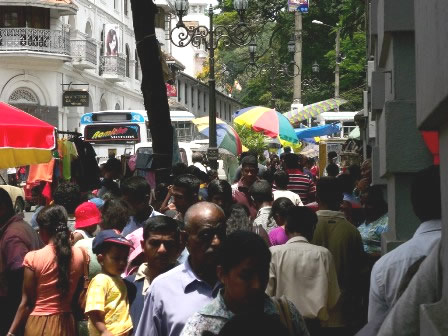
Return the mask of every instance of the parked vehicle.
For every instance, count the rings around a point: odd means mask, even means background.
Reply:
[[[25,208],[25,194],[23,189],[19,187],[13,186],[8,184],[6,180],[0,175],[0,188],[6,190],[8,193],[13,203],[14,207],[16,213],[22,213]]]

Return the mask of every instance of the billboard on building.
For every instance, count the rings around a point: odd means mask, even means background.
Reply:
[[[120,26],[117,24],[105,24],[104,27],[105,36],[104,37],[104,55],[107,56],[117,56],[122,52],[121,49],[121,43],[120,39],[121,37],[120,30]]]

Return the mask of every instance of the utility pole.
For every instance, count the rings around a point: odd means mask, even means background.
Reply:
[[[339,98],[339,89],[340,83],[339,79],[340,73],[339,65],[341,60],[340,53],[340,27],[336,26],[336,46],[335,50],[336,54],[335,71],[335,98]]]
[[[296,51],[294,55],[294,61],[297,66],[294,71],[294,79],[293,102],[295,104],[301,104],[301,82],[302,60],[302,14],[299,10],[295,10],[295,28],[294,32],[295,48]]]

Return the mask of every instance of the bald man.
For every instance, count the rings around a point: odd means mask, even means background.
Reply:
[[[216,276],[217,250],[225,236],[226,231],[224,211],[218,206],[208,202],[199,202],[189,208],[185,215],[185,233],[186,245],[189,252],[189,256],[186,262],[159,276],[153,282],[150,291],[146,296],[141,318],[135,335],[140,336],[146,335],[155,336],[179,336],[188,318],[216,297],[220,286]]]

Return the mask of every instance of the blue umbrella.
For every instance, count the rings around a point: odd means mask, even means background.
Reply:
[[[332,124],[324,125],[308,128],[301,128],[295,129],[295,133],[296,133],[298,139],[312,138],[327,135],[329,135],[340,132],[341,128],[341,124],[339,123],[334,123]]]

